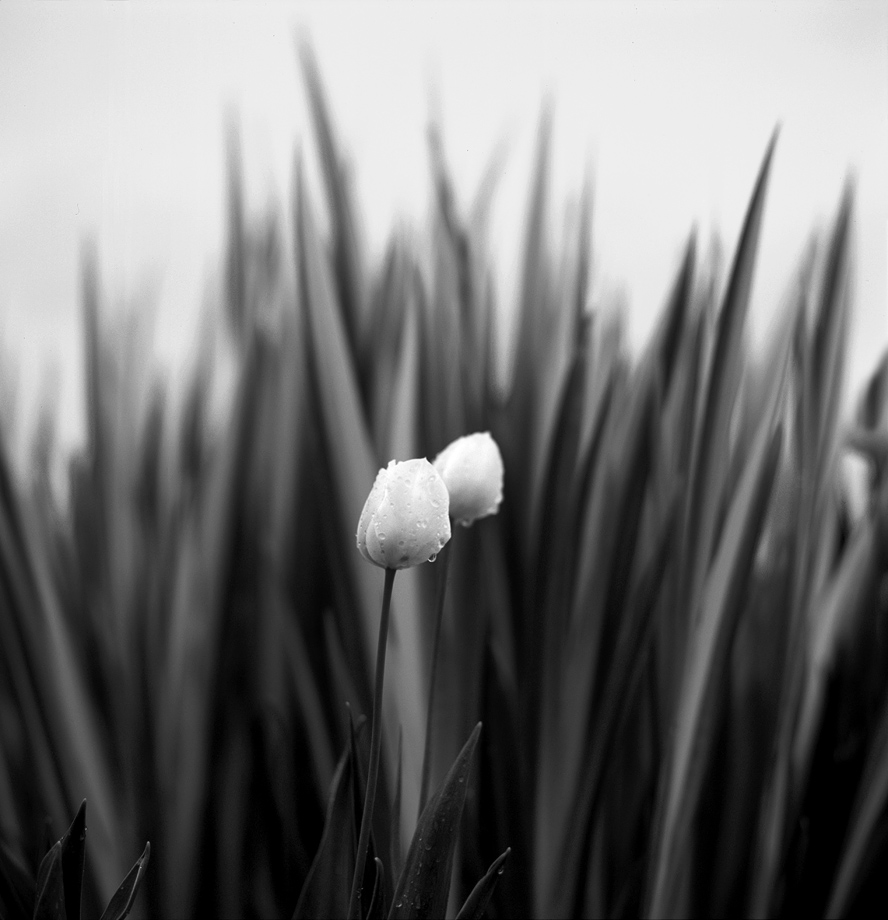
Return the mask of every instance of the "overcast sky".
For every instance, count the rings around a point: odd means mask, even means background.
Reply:
[[[224,234],[224,136],[231,111],[241,127],[251,204],[288,200],[294,148],[301,143],[309,160],[315,155],[293,46],[297,29],[312,39],[340,135],[352,160],[369,251],[376,255],[395,221],[422,227],[428,205],[429,177],[425,130],[431,110],[439,111],[461,202],[467,205],[497,143],[505,142],[509,154],[492,227],[501,298],[507,303],[513,289],[534,137],[544,97],[554,101],[554,218],[590,169],[595,183],[594,240],[599,285],[627,294],[632,340],[642,342],[670,284],[683,242],[695,223],[704,243],[715,228],[732,250],[763,152],[777,121],[782,127],[770,187],[754,295],[754,329],[762,330],[784,291],[812,226],[832,216],[849,170],[857,176],[854,328],[850,382],[856,388],[888,342],[888,4],[873,3],[560,3],[419,3],[42,5],[0,3],[0,354],[16,363],[26,408],[51,364],[59,369],[64,440],[76,442],[82,425],[78,256],[83,237],[97,239],[107,294],[124,301],[150,286],[156,290],[158,351],[172,361],[187,353],[206,280],[217,265]]]

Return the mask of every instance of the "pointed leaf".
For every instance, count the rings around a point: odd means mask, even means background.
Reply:
[[[62,848],[61,856],[65,907],[68,920],[79,920],[80,916],[82,882],[84,869],[86,826],[85,822],[86,800],[83,801],[69,829],[61,840]]]
[[[695,617],[699,598],[713,552],[722,483],[727,471],[729,430],[734,402],[741,375],[742,337],[752,284],[758,240],[763,217],[767,181],[777,136],[776,130],[768,146],[745,219],[720,313],[714,346],[710,361],[704,410],[697,434],[688,493],[684,542],[684,575],[679,600]]]
[[[779,425],[773,432],[763,423],[724,525],[722,539],[707,582],[699,617],[691,641],[685,679],[675,723],[675,737],[661,787],[659,818],[655,827],[657,849],[652,864],[653,885],[647,913],[662,917],[684,912],[680,882],[693,852],[688,839],[688,830],[695,814],[703,775],[712,747],[716,708],[721,697],[719,683],[727,672],[728,658],[768,504],[782,444],[782,430]]]
[[[362,408],[358,383],[341,318],[337,309],[329,275],[305,192],[301,169],[297,174],[296,225],[297,258],[301,288],[300,293],[307,333],[306,349],[312,422],[320,433],[323,467],[319,474],[332,486],[329,497],[335,504],[324,520],[329,520],[330,554],[344,563],[340,568],[343,577],[336,579],[334,586],[342,608],[358,612],[364,635],[364,659],[359,661],[369,688],[368,669],[374,657],[379,613],[370,599],[376,596],[378,584],[373,571],[355,550],[353,533],[377,467]]]
[[[333,777],[324,828],[318,850],[305,881],[292,919],[320,917],[343,917],[347,915],[350,886],[354,870],[357,834],[353,788],[353,765],[351,751],[351,744],[347,744]]]
[[[481,728],[478,723],[450,770],[441,788],[429,801],[420,818],[396,889],[390,914],[390,920],[402,920],[444,917],[449,893],[452,867],[460,820],[465,802],[468,777]]]
[[[385,871],[382,861],[376,856],[374,860],[375,868],[375,878],[373,890],[366,915],[367,920],[384,920],[385,916]]]
[[[128,915],[132,907],[142,879],[146,870],[150,855],[150,842],[147,842],[145,848],[140,856],[120,885],[99,920],[124,920]]]
[[[300,47],[300,57],[319,149],[328,204],[332,219],[335,276],[338,305],[353,357],[357,358],[364,307],[364,294],[361,282],[363,276],[356,223],[348,178],[343,168],[341,153],[334,134],[332,122],[317,63],[311,45],[304,41]]]
[[[491,865],[484,877],[476,884],[457,915],[456,920],[481,920],[498,881],[504,870],[504,865],[512,850],[508,847]]]
[[[50,850],[41,862],[38,873],[37,886],[37,898],[34,911],[34,920],[66,920],[62,863],[62,845],[60,840]]]

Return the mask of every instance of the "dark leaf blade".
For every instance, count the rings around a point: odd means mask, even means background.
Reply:
[[[453,861],[460,821],[466,797],[468,777],[481,728],[478,723],[450,770],[441,788],[429,801],[420,818],[394,895],[389,920],[418,920],[445,916],[450,884]]]
[[[150,842],[148,842],[139,858],[121,883],[99,920],[124,920],[130,912],[146,869],[150,855]]]
[[[403,733],[399,728],[398,743],[398,754],[396,778],[391,813],[390,848],[391,871],[394,879],[400,874],[402,863],[401,834],[400,830],[401,818],[401,812],[403,760]]]
[[[679,356],[681,342],[685,334],[688,314],[692,296],[696,255],[696,237],[693,233],[688,241],[679,271],[668,299],[655,340],[655,346],[660,366],[664,394],[668,393]]]
[[[574,914],[582,911],[577,900],[587,886],[587,871],[591,861],[591,848],[596,816],[603,790],[603,779],[607,765],[616,753],[614,746],[618,731],[638,692],[649,654],[658,599],[669,561],[670,538],[674,530],[674,520],[678,503],[676,496],[665,516],[656,548],[643,570],[636,587],[623,612],[625,620],[613,652],[613,660],[596,720],[599,726],[596,732],[594,746],[590,746],[584,755],[585,774],[578,786],[573,811],[568,815],[567,832],[562,836],[560,861],[564,881],[557,905],[559,913]]]
[[[346,916],[351,881],[354,871],[357,830],[355,825],[354,784],[354,766],[349,743],[341,757],[332,782],[325,823],[319,847],[307,876],[293,916],[293,920],[304,918]]]
[[[791,752],[794,781],[803,786],[810,769],[830,677],[848,636],[857,631],[861,619],[873,608],[880,578],[879,557],[880,548],[875,524],[867,518],[857,530],[836,574],[816,605],[804,684]]]
[[[329,209],[332,218],[335,280],[338,304],[353,357],[358,356],[364,308],[364,293],[361,282],[364,275],[360,257],[355,209],[351,198],[349,184],[339,147],[334,134],[333,125],[318,66],[311,45],[303,41],[298,49],[308,96],[309,105],[316,133]]]
[[[568,830],[575,816],[577,799],[587,776],[586,751],[590,742],[589,726],[597,723],[602,690],[610,668],[616,635],[616,617],[608,614],[623,609],[633,568],[652,462],[652,431],[655,415],[653,376],[648,367],[640,376],[623,417],[611,430],[605,469],[598,482],[577,542],[577,580],[572,598],[571,621],[561,642],[560,661],[550,656],[546,665],[553,673],[547,678],[548,704],[540,731],[538,781],[542,793],[537,800],[537,885],[546,903],[558,904],[578,879],[565,879],[564,847],[573,845]],[[607,533],[610,538],[598,548],[598,534]],[[586,562],[595,558],[595,566]]]
[[[888,697],[883,703],[877,727],[860,784],[841,858],[836,874],[826,913],[826,917],[840,917],[848,915],[854,898],[862,883],[868,856],[873,850],[873,840],[876,835],[879,822],[888,801]]]
[[[384,920],[385,916],[386,897],[385,896],[385,872],[383,863],[377,856],[374,860],[375,868],[375,878],[373,890],[366,914],[367,920]]]
[[[733,406],[741,374],[742,338],[752,285],[758,243],[763,217],[768,178],[777,136],[776,130],[768,146],[743,225],[719,318],[706,388],[706,400],[695,442],[684,536],[685,553],[683,583],[680,599],[694,617],[714,547],[721,483],[727,469],[729,429]]]
[[[481,920],[498,881],[504,870],[504,865],[512,850],[508,848],[493,862],[485,875],[475,886],[457,915],[456,920]]]
[[[728,656],[770,498],[782,444],[782,428],[762,424],[723,528],[723,534],[702,598],[701,615],[692,638],[682,694],[675,720],[676,734],[661,785],[659,817],[655,824],[656,850],[651,866],[651,888],[647,912],[658,917],[682,913],[680,880],[693,848],[689,845],[688,832],[699,797],[703,774],[712,748],[716,709],[720,696],[718,682],[726,672]]]
[[[61,859],[65,908],[68,920],[79,920],[80,916],[82,882],[84,873],[86,826],[85,822],[86,800],[83,801],[70,827],[62,839]]]
[[[819,308],[812,343],[810,386],[812,390],[816,444],[816,460],[823,471],[830,459],[830,443],[834,436],[840,401],[848,327],[849,300],[848,294],[851,222],[853,210],[853,186],[849,181],[844,191],[838,214],[835,220],[826,256]]]
[[[66,920],[62,863],[62,845],[60,840],[50,850],[41,862],[38,873],[37,886],[37,898],[33,914],[34,920]]]
[[[334,505],[330,513],[330,554],[344,560],[343,575],[335,587],[342,594],[342,607],[359,611],[364,643],[348,650],[350,663],[360,665],[364,674],[365,662],[353,660],[363,654],[367,663],[373,660],[379,610],[368,600],[376,596],[378,584],[373,571],[355,550],[353,533],[377,469],[377,465],[363,412],[355,366],[349,352],[345,330],[335,304],[335,297],[309,204],[305,196],[301,168],[297,173],[297,194],[295,203],[297,260],[301,284],[300,293],[306,336],[306,356],[308,360],[308,395],[313,414],[308,422],[317,426],[324,464],[321,474],[329,478]]]

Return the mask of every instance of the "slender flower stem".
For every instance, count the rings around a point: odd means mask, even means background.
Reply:
[[[370,747],[370,764],[357,851],[356,864],[349,901],[348,916],[349,920],[360,920],[360,903],[367,852],[369,847],[372,819],[378,775],[381,743],[382,699],[388,628],[392,590],[396,569],[386,567],[382,607],[379,627]]]
[[[439,558],[441,562],[441,569],[436,588],[436,606],[434,632],[426,722],[426,730],[419,804],[419,814],[421,815],[427,801],[430,778],[431,758],[432,723],[434,707],[434,701],[441,628],[444,604],[451,552],[449,544],[443,548]]]

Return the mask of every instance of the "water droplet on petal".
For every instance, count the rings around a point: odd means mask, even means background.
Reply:
[[[437,559],[437,555],[438,554],[434,553],[433,554],[429,556],[428,562],[433,562]]]

